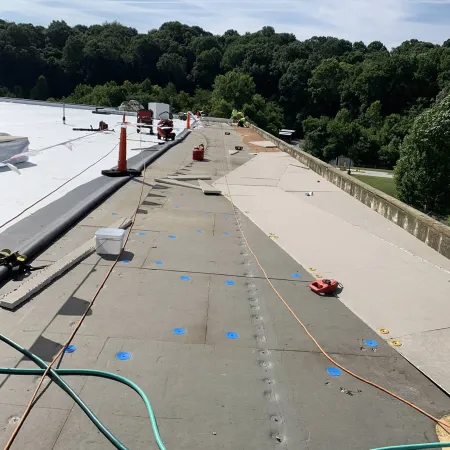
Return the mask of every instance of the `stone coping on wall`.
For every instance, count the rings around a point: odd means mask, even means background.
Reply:
[[[354,178],[307,153],[298,148],[291,145],[252,124],[249,126],[256,131],[262,137],[275,143],[279,149],[287,153],[341,189],[411,234],[444,256],[450,259],[450,228],[442,223],[390,196]]]

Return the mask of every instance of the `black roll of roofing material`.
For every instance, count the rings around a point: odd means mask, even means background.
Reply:
[[[75,225],[100,204],[129,181],[133,177],[116,178],[100,177],[70,192],[83,199],[76,202],[72,201],[70,209],[65,211],[53,211],[54,219],[48,223],[42,224],[46,217],[48,208],[62,208],[69,203],[65,200],[70,194],[68,194],[9,228],[0,235],[0,244],[7,248],[25,255],[32,260],[45,250],[63,234]],[[174,141],[167,142],[162,145],[157,145],[150,149],[143,149],[143,151],[154,150],[148,156],[136,155],[128,160],[128,167],[133,169],[142,170],[158,159],[172,147],[184,140],[191,131],[183,130]],[[10,279],[11,274],[7,267],[0,266],[0,286]],[[41,230],[28,240],[24,240],[24,230],[36,227],[41,222]],[[14,227],[22,224],[20,232],[14,233]],[[91,190],[88,192],[74,193],[79,189],[84,191]],[[39,215],[44,216],[39,219]]]

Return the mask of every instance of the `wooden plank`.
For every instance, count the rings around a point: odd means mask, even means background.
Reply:
[[[222,191],[207,183],[201,180],[198,180],[200,187],[205,195],[221,195]]]
[[[13,291],[5,294],[0,297],[0,307],[10,310],[14,309],[31,297],[40,291],[58,277],[62,275],[79,262],[94,252],[96,243],[95,236],[82,245],[55,262],[38,272],[33,272],[31,276],[24,281],[20,286]],[[131,225],[132,221],[126,218],[115,222],[109,227],[125,229]]]
[[[163,183],[165,184],[178,186],[191,188],[200,190],[201,188],[198,186],[188,183],[182,181],[178,181],[173,179],[165,178],[155,178],[155,181],[159,183]]]
[[[273,143],[270,141],[254,141],[249,143],[258,146],[260,146],[266,148],[276,148],[277,146]]]
[[[205,175],[197,175],[193,174],[195,175],[168,175],[167,178],[170,179],[181,181],[194,180],[199,180],[197,179],[204,180],[210,180],[211,178],[211,176]]]
[[[234,155],[238,153],[240,152],[237,150],[229,150],[229,155]]]

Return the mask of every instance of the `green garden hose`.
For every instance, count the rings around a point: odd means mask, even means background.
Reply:
[[[126,446],[119,441],[100,421],[92,412],[89,408],[64,380],[59,375],[92,376],[114,380],[126,385],[135,391],[141,397],[144,402],[148,412],[152,429],[158,446],[160,450],[166,450],[158,429],[157,422],[151,404],[146,395],[141,388],[131,381],[126,378],[113,373],[95,370],[77,369],[50,369],[48,376],[75,401],[99,430],[118,450],[128,450]],[[12,347],[37,364],[41,368],[39,369],[0,368],[0,374],[13,375],[42,375],[49,366],[37,356],[22,347],[5,336],[0,334],[0,341],[4,342]]]
[[[446,448],[450,447],[450,442],[435,442],[433,443],[412,444],[406,445],[391,446],[373,449],[371,450],[418,450],[427,449]]]
[[[157,422],[151,404],[146,395],[140,387],[126,378],[116,374],[104,371],[81,369],[51,369],[48,373],[49,377],[75,401],[99,430],[118,450],[128,450],[100,421],[92,412],[89,408],[64,380],[59,375],[76,376],[89,376],[110,379],[122,383],[134,390],[143,400],[148,412],[152,429],[158,446],[160,450],[166,450],[158,429]],[[3,335],[0,335],[0,340],[9,345],[27,357],[38,365],[40,369],[0,368],[0,374],[13,375],[42,375],[48,366],[45,362],[35,355]],[[445,448],[450,448],[450,442],[436,442],[432,443],[413,444],[383,447],[372,450],[415,450]]]

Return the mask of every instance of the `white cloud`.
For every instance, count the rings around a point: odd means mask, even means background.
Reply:
[[[12,3],[8,0],[0,0],[0,16],[22,21],[45,24],[54,19],[63,19],[72,25],[79,23],[88,24],[117,20],[124,24],[135,27],[142,32],[158,27],[166,21],[175,20],[192,25],[198,25],[211,32],[221,33],[231,28],[236,29],[240,32],[255,31],[266,25],[274,26],[278,32],[291,32],[301,39],[305,39],[315,35],[330,35],[348,39],[352,41],[362,40],[367,43],[379,39],[388,46],[398,45],[404,40],[414,38],[440,43],[450,37],[447,27],[438,21],[434,22],[431,18],[433,14],[427,15],[427,21],[412,21],[418,10],[434,12],[435,8],[437,13],[448,6],[448,17],[450,17],[450,0],[277,0],[85,0],[16,0]]]

